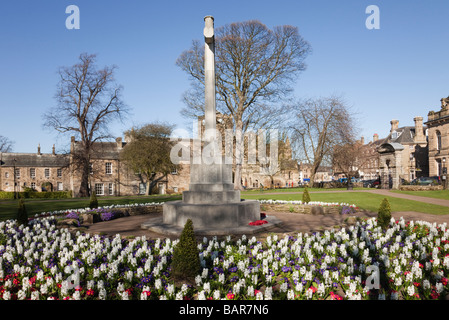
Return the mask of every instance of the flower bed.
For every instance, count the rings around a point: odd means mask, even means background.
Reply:
[[[204,299],[208,300],[229,299],[236,300],[277,299],[282,300],[307,299],[443,299],[448,292],[449,252],[449,231],[446,225],[438,225],[420,221],[407,223],[402,219],[397,221],[391,220],[389,229],[382,231],[374,218],[345,229],[285,237],[269,236],[263,242],[244,236],[233,242],[230,236],[223,240],[205,238],[198,246],[203,270],[197,275],[194,285],[182,284],[176,286],[170,277],[173,250],[178,241],[156,239],[151,241],[142,236],[133,240],[121,239],[120,234],[112,238],[80,233],[72,234],[66,229],[57,228],[55,217],[33,219],[27,227],[19,226],[14,219],[0,223],[0,299],[61,299],[89,300],[132,299]],[[378,286],[373,279],[371,270],[378,269]]]
[[[349,214],[356,213],[359,209],[355,204],[341,203],[337,203],[312,201],[307,203],[303,203],[302,201],[270,200],[260,200],[261,205],[267,210],[280,211],[305,214],[321,215],[326,214]]]

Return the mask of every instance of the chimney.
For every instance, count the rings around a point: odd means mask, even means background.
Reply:
[[[373,136],[373,142],[376,142],[378,139],[378,135],[376,132]]]
[[[37,155],[41,155],[41,151],[40,144],[38,144],[37,153]]]
[[[360,142],[361,140],[361,144],[364,145],[365,144],[364,139],[364,138],[362,135]]]
[[[75,137],[73,136],[71,136],[71,145],[70,150],[72,154],[74,153],[75,149]]]
[[[399,121],[397,120],[391,120],[390,123],[391,124],[391,128],[390,133],[398,129]]]
[[[417,143],[425,143],[426,141],[426,140],[423,129],[423,118],[419,116],[414,118],[415,126],[415,131],[414,142]]]
[[[52,154],[55,155],[55,145],[53,144],[52,150]]]
[[[117,148],[120,149],[124,146],[123,145],[122,139],[123,138],[120,137],[116,138]]]

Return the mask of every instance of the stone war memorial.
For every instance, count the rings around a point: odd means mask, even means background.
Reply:
[[[248,224],[261,219],[260,203],[256,200],[241,200],[240,195],[240,190],[234,190],[234,185],[232,179],[232,159],[223,155],[219,146],[223,142],[218,140],[216,126],[215,76],[214,19],[211,15],[204,18],[205,23],[204,34],[205,43],[204,60],[205,84],[205,131],[203,136],[201,157],[190,157],[190,179],[189,190],[183,192],[182,200],[166,202],[163,206],[163,217],[152,218],[141,227],[159,233],[176,235],[181,233],[184,226],[188,219],[192,220],[196,235],[204,235],[250,234],[264,230],[281,222],[274,217],[264,217],[267,223],[256,226]]]

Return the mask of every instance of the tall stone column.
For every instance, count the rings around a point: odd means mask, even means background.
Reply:
[[[189,190],[183,192],[183,197],[181,201],[166,202],[163,207],[162,226],[153,225],[147,228],[175,231],[184,226],[187,220],[191,219],[197,232],[201,230],[208,233],[218,234],[235,233],[248,233],[248,222],[260,219],[260,205],[258,201],[240,199],[240,190],[235,190],[232,181],[232,163],[226,163],[223,159],[223,155],[221,151],[222,142],[216,128],[215,76],[215,62],[213,17],[207,15],[204,19],[205,23],[204,33],[205,41],[204,63],[205,81],[205,133],[201,142],[204,144],[200,161],[194,161],[195,157],[191,160],[190,169],[190,181]],[[209,153],[213,153],[212,158]]]
[[[205,83],[205,141],[211,141],[215,139],[216,119],[215,90],[215,52],[214,29],[214,19],[211,15],[204,18],[205,24],[204,32],[205,42],[204,61]]]

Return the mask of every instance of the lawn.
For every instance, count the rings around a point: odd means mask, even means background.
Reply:
[[[273,193],[279,193],[283,192],[288,193],[292,193],[296,192],[300,193],[304,192],[305,188],[303,187],[294,187],[292,188],[287,188],[265,189],[259,189],[261,188],[247,190],[242,192],[243,195],[248,194]],[[324,192],[343,191],[348,189],[346,188],[307,188],[309,192]],[[353,188],[354,190],[363,189],[367,189],[365,188]]]
[[[362,209],[377,212],[384,196],[363,192],[353,192],[349,193],[335,192],[331,192],[327,193],[310,193],[311,201],[333,202],[354,204]],[[448,214],[449,212],[448,207],[441,206],[392,197],[387,197],[392,211],[412,211],[433,214]],[[272,194],[266,193],[263,195],[253,195],[246,193],[242,193],[242,198],[247,199],[257,199],[290,200],[302,200],[302,193],[294,194]]]
[[[60,200],[52,199],[25,199],[25,205],[29,216],[44,212],[49,212],[70,209],[74,209],[85,208],[89,206],[89,198],[78,198],[76,199],[58,199]],[[165,195],[153,195],[149,196],[127,197],[98,197],[99,206],[122,205],[127,204],[142,203],[161,202],[177,200],[181,200],[181,195],[175,195],[171,196]],[[18,204],[18,200],[2,200],[0,203],[0,221],[15,218],[17,212]]]
[[[449,190],[439,190],[419,191],[408,191],[396,190],[392,190],[392,192],[397,193],[412,195],[417,196],[427,197],[441,199],[449,200]]]
[[[341,192],[332,192],[346,189],[325,189],[326,192],[317,192],[324,189],[316,189],[310,188],[311,201],[333,202],[354,204],[362,209],[377,212],[377,211],[384,196],[363,192],[353,192],[349,193]],[[41,199],[25,199],[25,204],[29,216],[43,212],[71,209],[85,208],[89,206],[89,198],[80,198],[78,199],[71,199],[49,200]],[[302,194],[305,188],[288,188],[284,189],[267,190],[262,192],[259,190],[246,191],[242,192],[242,199],[302,200]],[[434,214],[448,214],[448,208],[441,206],[391,197],[387,197],[390,203],[392,211],[413,211]],[[167,195],[154,195],[150,196],[126,197],[98,197],[99,206],[118,205],[138,203],[161,202],[179,200],[183,197],[180,195],[169,196]],[[17,200],[2,200],[0,203],[0,221],[15,218],[17,211],[18,204]],[[438,198],[449,198],[449,190],[442,190],[440,191],[422,191],[412,192],[400,191],[400,193],[414,194]],[[297,192],[296,194],[290,192]]]

